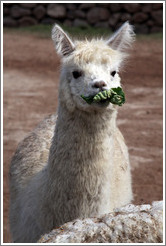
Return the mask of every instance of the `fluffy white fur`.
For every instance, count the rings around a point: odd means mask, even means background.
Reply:
[[[127,148],[122,135],[117,127],[116,122],[117,110],[118,106],[111,104],[87,104],[81,97],[82,94],[86,96],[94,95],[101,89],[94,85],[104,81],[103,89],[109,89],[113,87],[121,86],[118,73],[120,66],[123,61],[126,44],[130,45],[133,40],[132,27],[126,22],[117,33],[108,40],[77,41],[73,42],[63,30],[56,24],[52,31],[52,38],[58,53],[62,59],[62,66],[60,79],[59,96],[59,103],[57,115],[50,116],[46,119],[19,145],[15,154],[12,160],[10,171],[10,220],[11,232],[14,242],[21,243],[28,243],[35,242],[39,239],[41,235],[63,224],[76,218],[82,218],[101,215],[110,212],[114,209],[130,202],[132,198],[132,194],[130,168]],[[73,71],[79,72],[80,76],[74,79]],[[118,72],[114,76],[110,75],[114,71]]]

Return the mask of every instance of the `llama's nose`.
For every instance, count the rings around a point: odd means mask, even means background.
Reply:
[[[99,82],[95,82],[93,86],[94,88],[98,88],[102,90],[104,86],[105,88],[106,84],[104,81],[97,81]]]

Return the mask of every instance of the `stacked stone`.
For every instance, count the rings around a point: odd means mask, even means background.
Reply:
[[[83,28],[87,27],[88,25],[98,27],[111,28],[113,31],[128,19],[135,27],[137,33],[144,33],[161,32],[163,25],[163,3],[102,3],[104,4],[96,3],[56,3],[4,3],[3,6],[4,22],[4,26],[12,27],[25,26],[40,24],[49,24],[58,23],[63,24],[69,26],[79,26]]]

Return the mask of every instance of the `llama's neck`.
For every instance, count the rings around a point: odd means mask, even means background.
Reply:
[[[67,216],[67,222],[75,218],[80,218],[92,216],[110,211],[111,206],[110,201],[105,203],[107,196],[111,196],[110,191],[110,174],[113,170],[114,143],[114,134],[116,130],[116,111],[112,111],[103,113],[93,113],[91,114],[79,111],[69,112],[64,106],[60,105],[59,107],[58,116],[56,127],[50,150],[48,165],[48,180],[49,200],[51,197],[51,203],[56,202],[61,198],[61,203],[59,209],[59,214],[66,212]],[[72,206],[72,214],[69,214],[66,206]],[[61,220],[60,224],[63,224],[66,220]]]
[[[93,112],[92,114],[76,110],[72,113],[67,110],[65,106],[59,104],[58,117],[51,148],[50,150],[49,163],[49,168],[52,174],[57,171],[57,166],[61,167],[61,163],[70,163],[70,167],[78,165],[80,169],[81,164],[85,165],[90,160],[98,158],[102,158],[104,154],[107,150],[107,146],[104,145],[105,139],[111,139],[111,137],[114,133],[116,128],[116,116],[117,112],[110,109],[103,113],[99,112]]]

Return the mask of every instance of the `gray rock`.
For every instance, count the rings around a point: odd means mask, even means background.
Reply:
[[[153,19],[152,21],[151,19],[147,21],[146,24],[150,27],[155,25]]]
[[[73,26],[72,25],[72,21],[67,19],[66,19],[63,24],[69,27]]]
[[[12,17],[17,18],[19,18],[23,16],[27,16],[31,14],[31,11],[29,9],[23,8],[17,5],[13,5],[11,8],[11,12],[10,12]]]
[[[87,9],[85,10],[92,8],[96,6],[96,4],[94,3],[82,3],[81,5],[80,3],[79,9]]]
[[[121,27],[124,23],[125,22],[119,21],[114,29],[115,30],[116,30]]]
[[[18,22],[12,18],[10,17],[4,17],[3,19],[3,23],[4,27],[14,27],[18,26]]]
[[[60,228],[52,230],[51,232],[42,236],[38,243],[163,243],[163,201],[158,201],[160,202],[155,202],[151,205],[144,205],[136,206],[131,204],[115,210],[114,212],[102,216],[98,218],[89,218],[81,220],[79,219],[67,223],[61,226]]]
[[[111,3],[104,3],[100,2],[97,6],[102,7],[109,8],[110,4]]]
[[[87,17],[88,23],[93,24],[94,24],[101,20],[108,20],[110,16],[110,14],[108,10],[109,9],[104,8],[97,7],[90,9],[87,14]]]
[[[119,13],[114,13],[109,20],[109,25],[114,28],[115,28],[115,27],[117,24],[121,16],[121,14]]]
[[[3,10],[3,15],[5,16],[9,15],[10,11],[9,7],[4,7]]]
[[[75,11],[74,10],[70,10],[68,11],[67,12],[67,18],[73,20],[75,17]]]
[[[107,20],[108,20],[110,16],[110,13],[108,9],[104,8],[100,8],[99,12],[100,20],[104,20],[102,21]]]
[[[163,24],[163,11],[161,10],[156,10],[158,11],[153,11],[151,14],[151,15],[153,19],[157,25],[162,26]]]
[[[150,30],[151,33],[154,33],[163,32],[163,28],[158,26],[152,26]]]
[[[152,6],[153,9],[156,10],[163,9],[163,4],[161,3],[153,3]]]
[[[33,8],[38,4],[36,3],[20,3],[20,5],[26,8]]]
[[[147,13],[151,13],[152,9],[152,4],[141,4],[142,9],[141,7],[142,11],[142,12]]]
[[[76,4],[72,3],[68,3],[67,5],[66,3],[66,8],[70,10],[74,10],[78,8],[77,7]]]
[[[66,16],[66,9],[64,3],[63,5],[57,4],[49,4],[47,10],[47,12],[48,16],[59,19],[65,18]]]
[[[135,27],[135,32],[138,33],[145,34],[149,33],[149,27],[145,24],[136,24]]]
[[[145,13],[142,12],[138,12],[134,14],[132,18],[132,21],[135,23],[141,23],[147,20],[148,19],[148,15]]]
[[[55,19],[54,18],[46,17],[44,18],[39,22],[42,24],[48,25],[49,24],[54,24],[55,23]]]
[[[79,10],[75,10],[75,16],[79,18],[83,18],[83,20],[86,16],[84,11],[77,9]]]
[[[73,23],[73,26],[78,27],[83,27],[83,28],[88,26],[88,25],[87,21],[79,19],[75,19]]]
[[[33,9],[33,15],[39,20],[45,16],[46,12],[46,8],[44,7],[45,6],[39,5]]]
[[[117,12],[121,10],[122,8],[122,4],[120,3],[113,3],[111,4],[110,5],[110,10],[113,12]]]
[[[141,9],[141,5],[138,3],[125,3],[127,4],[123,4],[123,8],[129,12],[129,13],[133,13],[137,12]]]
[[[127,13],[123,13],[122,15],[121,13],[121,21],[125,21],[124,22],[126,21],[130,21],[131,17],[131,14]]]
[[[24,16],[26,17],[21,17],[23,18],[19,19],[19,21],[18,21],[20,26],[24,26],[35,25],[37,24],[37,20],[35,18],[28,16]]]
[[[93,24],[99,21],[100,20],[99,15],[99,8],[97,7],[90,9],[87,14],[87,17],[88,23]]]

